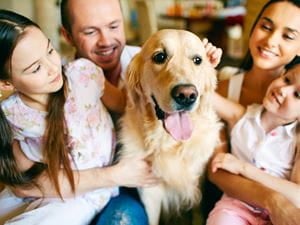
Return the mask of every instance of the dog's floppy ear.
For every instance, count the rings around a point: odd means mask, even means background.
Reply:
[[[126,83],[128,96],[128,101],[133,104],[137,104],[140,100],[143,94],[143,91],[141,86],[140,79],[143,68],[143,64],[142,60],[141,55],[139,52],[138,54],[136,54],[130,63],[127,69],[126,79]]]

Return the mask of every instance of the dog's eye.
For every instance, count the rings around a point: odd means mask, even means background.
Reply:
[[[200,65],[202,61],[202,58],[198,56],[195,56],[193,59],[194,64],[196,65]]]
[[[152,60],[155,62],[153,63],[161,64],[165,62],[167,58],[167,54],[164,52],[160,52],[155,54],[154,54],[152,58]]]

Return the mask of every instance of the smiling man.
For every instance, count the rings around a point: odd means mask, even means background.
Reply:
[[[133,56],[140,51],[140,47],[128,46],[126,43],[121,5],[119,0],[61,0],[61,10],[62,32],[66,40],[76,48],[76,58],[87,58],[102,69],[107,80],[113,85],[122,89],[126,69]],[[91,224],[112,225],[117,225],[124,221],[132,225],[148,225],[148,221],[147,216],[142,204],[137,196],[136,189],[133,190],[125,188],[121,188],[118,196],[111,199],[107,206],[103,210],[94,220]],[[113,180],[117,174],[111,174]]]
[[[107,79],[111,83],[116,86],[120,86],[122,82],[119,81],[122,79],[128,64],[133,56],[140,50],[140,48],[126,45],[123,17],[119,0],[63,0],[61,4],[61,18],[63,27],[62,32],[67,41],[76,48],[76,57],[83,57],[89,59],[102,68]]]

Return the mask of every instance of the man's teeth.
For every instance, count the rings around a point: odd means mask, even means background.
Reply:
[[[113,53],[113,49],[111,50],[98,52],[98,54],[104,56],[109,55]]]

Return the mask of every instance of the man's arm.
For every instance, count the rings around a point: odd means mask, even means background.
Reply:
[[[121,90],[116,87],[110,83],[110,82],[105,79],[103,97],[102,95],[101,99],[103,103],[109,111],[122,114],[124,112],[126,104],[126,94],[125,90]]]

